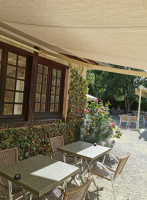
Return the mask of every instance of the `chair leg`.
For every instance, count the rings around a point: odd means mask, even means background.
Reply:
[[[114,183],[112,179],[111,181],[113,192],[114,200],[117,200],[114,188]]]
[[[12,182],[8,181],[9,193],[9,200],[13,200],[12,189]]]
[[[93,182],[96,188],[97,192],[97,200],[99,200],[99,191],[98,193],[99,189],[99,188],[96,184],[95,180],[93,178]]]

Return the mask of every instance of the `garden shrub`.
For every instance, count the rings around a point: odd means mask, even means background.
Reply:
[[[87,102],[87,106],[84,112],[85,112],[85,118],[83,119],[83,123],[81,127],[81,137],[83,141],[100,144],[103,144],[105,141],[105,145],[108,146],[112,145],[114,143],[112,140],[112,144],[109,144],[108,139],[113,137],[114,136],[120,137],[121,133],[119,128],[118,128],[116,124],[110,116],[109,118],[109,103],[107,103],[106,102],[105,107],[102,102],[98,102],[98,101],[96,98],[95,100],[88,103]],[[115,135],[114,133],[115,131]]]

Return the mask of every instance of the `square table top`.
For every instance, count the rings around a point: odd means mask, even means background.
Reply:
[[[35,195],[40,197],[41,196],[53,189],[65,181],[65,180],[79,172],[79,168],[60,161],[57,161],[46,156],[40,154],[40,155],[35,156],[25,160],[19,162],[9,166],[0,168],[0,175],[12,182],[18,184],[16,185],[22,186],[27,190],[34,194]],[[20,180],[16,180],[14,179],[14,175],[19,173],[21,174],[21,178]]]
[[[94,160],[104,155],[112,149],[110,148],[98,145],[94,146],[94,144],[81,141],[77,141],[79,142],[75,142],[61,147],[58,147],[58,150],[63,153],[69,153],[75,156],[76,156],[87,159],[92,160]]]

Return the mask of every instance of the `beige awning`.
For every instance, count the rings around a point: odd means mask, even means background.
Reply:
[[[35,42],[39,45],[46,47],[46,49],[51,49],[55,51],[75,55],[80,57],[108,63],[130,67],[138,69],[147,70],[147,1],[133,0],[125,0],[121,1],[115,0],[87,0],[83,1],[75,0],[55,0],[42,0],[44,1],[36,0],[31,1],[29,0],[22,1],[18,0],[0,0],[0,16],[1,28],[0,26],[1,33],[8,34],[13,32],[16,37],[17,35],[27,39],[27,42]]]

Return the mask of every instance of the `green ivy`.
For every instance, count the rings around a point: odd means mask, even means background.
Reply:
[[[0,148],[1,150],[14,147],[18,147],[19,153],[19,160],[22,160],[36,155],[40,153],[46,155],[50,154],[51,151],[50,142],[49,138],[53,136],[62,135],[64,136],[65,144],[68,143],[76,141],[79,138],[80,134],[80,126],[82,122],[82,120],[84,116],[84,111],[86,104],[87,81],[85,80],[79,75],[77,70],[72,68],[70,64],[70,78],[69,97],[69,101],[67,118],[66,122],[60,121],[51,125],[42,126],[34,127],[21,128],[17,129],[11,128],[7,130],[3,131],[0,131]]]

